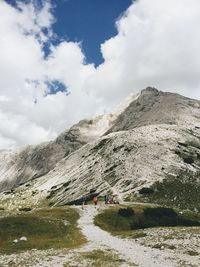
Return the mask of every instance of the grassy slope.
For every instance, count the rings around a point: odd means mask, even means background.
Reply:
[[[118,211],[121,206],[113,207],[107,209],[102,212],[95,217],[95,224],[104,230],[108,231],[109,232],[114,235],[128,236],[132,236],[134,238],[144,237],[146,235],[145,234],[142,229],[136,231],[136,230],[131,229],[131,226],[133,222],[138,220],[138,218],[142,216],[143,210],[147,207],[143,206],[137,205],[130,206],[134,209],[135,213],[136,214],[130,217],[125,217],[118,215]],[[187,212],[187,213],[180,215],[178,215],[182,218],[189,220],[195,221],[199,221],[200,223],[200,216],[195,214],[191,212]],[[148,223],[148,218],[145,218],[147,221]]]
[[[118,206],[111,207],[107,209],[106,209],[101,213],[96,216],[94,222],[95,224],[104,230],[109,232],[114,235],[127,236],[131,235],[136,238],[141,235],[142,236],[143,235],[143,231],[142,230],[138,230],[137,232],[130,229],[130,224],[132,221],[132,217],[130,217],[126,218],[118,215],[118,212],[119,208],[126,208],[126,206],[122,205],[116,205]],[[143,205],[135,205],[133,206],[135,213],[140,214],[145,206]]]
[[[161,182],[156,182],[153,186],[155,193],[151,195],[147,196],[147,201],[149,201],[153,203],[159,203],[163,205],[166,205],[183,209],[187,209],[200,211],[200,185],[199,181],[200,173],[192,174],[194,173],[188,172],[183,172],[176,177],[169,177]]]
[[[86,241],[77,227],[77,221],[80,215],[74,209],[68,208],[55,208],[53,209],[43,209],[28,213],[21,213],[20,215],[5,217],[0,219],[0,253],[4,253],[6,254],[13,253],[24,250],[35,249],[64,248],[71,248],[76,247],[83,244]],[[15,244],[13,242],[14,239],[18,239],[23,236],[27,236],[28,241],[21,241]]]

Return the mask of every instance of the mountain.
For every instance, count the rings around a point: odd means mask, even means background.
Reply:
[[[62,159],[87,143],[97,139],[102,135],[112,126],[113,122],[117,117],[130,103],[138,95],[131,94],[128,98],[119,105],[112,113],[97,117],[87,120],[83,120],[73,126],[68,130],[64,132],[54,141],[48,142],[34,146],[28,146],[14,150],[4,150],[0,151],[0,192],[9,190],[31,180],[41,177],[46,174],[51,170],[53,170],[57,163]]]
[[[199,194],[200,184],[200,101],[187,98],[177,94],[162,92],[154,88],[149,87],[135,95],[132,95],[115,110],[110,114],[99,116],[93,119],[81,121],[70,129],[62,134],[54,141],[33,147],[29,146],[23,149],[14,151],[1,151],[0,156],[0,182],[1,198],[0,205],[8,209],[19,207],[46,205],[62,205],[78,203],[83,195],[89,198],[93,193],[101,196],[105,194],[115,194],[121,199],[132,201],[153,202],[200,211],[200,198]]]

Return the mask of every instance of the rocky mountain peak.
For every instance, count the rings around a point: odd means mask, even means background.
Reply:
[[[150,93],[158,94],[159,92],[159,90],[153,87],[150,87],[150,86],[146,88],[141,91],[141,94],[145,94]]]
[[[186,123],[194,126],[196,123],[199,124],[199,120],[197,119],[199,112],[200,102],[197,100],[190,99],[174,93],[163,92],[151,87],[147,87],[146,89],[142,90],[138,98],[132,101],[128,107],[118,116],[112,127],[108,130],[106,134],[113,132],[128,130],[138,127],[155,124],[177,124],[182,125]],[[196,114],[196,116],[193,115]]]
[[[63,133],[54,141],[33,147],[30,146],[22,150],[8,153],[4,151],[0,151],[0,191],[13,190],[8,194],[1,193],[7,206],[12,206],[14,201],[23,205],[29,200],[30,205],[45,198],[51,205],[62,205],[78,202],[81,195],[88,195],[92,192],[101,195],[105,193],[116,194],[123,199],[137,197],[139,190],[144,187],[162,186],[158,183],[164,181],[162,185],[169,184],[174,187],[173,181],[180,181],[181,191],[185,190],[185,185],[193,191],[191,198],[197,196],[196,192],[200,186],[196,175],[200,168],[200,101],[187,98],[177,94],[159,91],[151,86],[136,94],[132,94],[116,108],[113,112],[90,119],[82,120]],[[174,190],[172,194],[167,191],[172,199],[182,199],[178,202],[186,203],[182,197],[177,196]],[[185,179],[190,179],[185,184]],[[200,202],[195,199],[194,203]],[[158,195],[162,201],[162,196]]]

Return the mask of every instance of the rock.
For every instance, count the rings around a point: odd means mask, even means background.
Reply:
[[[27,237],[24,236],[19,239],[21,241],[27,241]]]
[[[16,238],[14,241],[13,239],[13,243],[18,243],[19,242]]]

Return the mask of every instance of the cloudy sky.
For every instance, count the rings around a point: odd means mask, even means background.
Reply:
[[[154,86],[161,90],[175,92],[194,98],[200,99],[200,0],[140,0],[136,1],[126,0],[71,0],[49,1],[36,0],[30,1],[0,0],[0,148],[7,148],[25,144],[33,144],[51,139],[77,121],[97,114],[107,112],[130,93],[144,88],[148,86]]]

